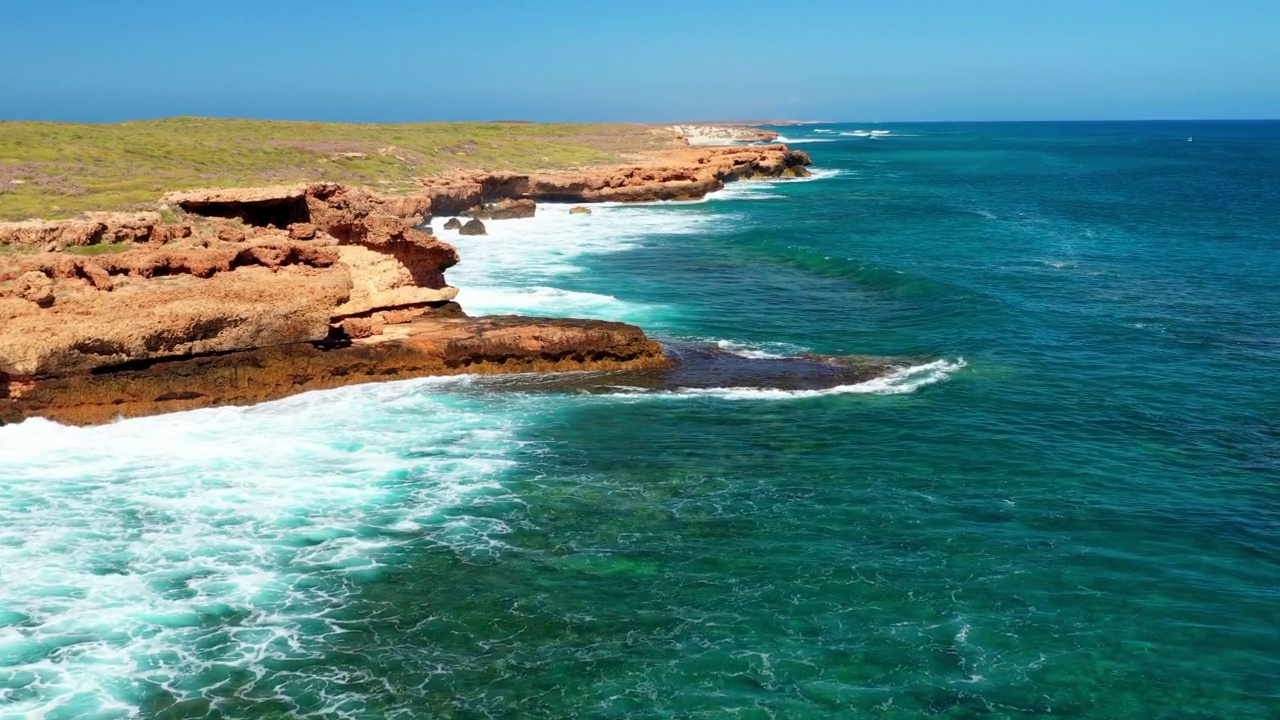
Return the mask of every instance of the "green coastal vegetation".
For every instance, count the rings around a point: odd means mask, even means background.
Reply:
[[[0,220],[69,217],[85,211],[151,209],[164,192],[205,187],[238,187],[306,181],[332,181],[371,187],[389,194],[413,189],[414,179],[463,169],[525,171],[566,168],[620,161],[639,152],[675,146],[672,136],[651,126],[614,124],[540,124],[517,122],[362,124],[178,117],[111,124],[77,124],[46,122],[0,122]]]

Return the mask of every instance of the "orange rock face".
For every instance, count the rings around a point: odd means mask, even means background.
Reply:
[[[165,224],[158,213],[145,212],[141,213],[91,213],[83,218],[57,221],[31,221],[0,223],[0,244],[32,248],[43,248],[50,245],[82,247],[98,244],[163,242],[190,234],[190,227],[180,224]]]
[[[58,251],[6,257],[0,265],[0,375],[46,377],[94,371],[121,364],[325,340],[346,317],[372,318],[371,327],[385,322],[379,311],[418,312],[452,299],[457,290],[446,285],[443,272],[458,261],[455,248],[409,226],[405,220],[385,212],[379,197],[333,184],[176,194],[171,200],[200,217],[180,223],[165,223],[157,213],[94,220],[0,224],[0,241],[25,246],[79,247],[87,238],[114,242],[133,237],[131,249],[116,254],[86,255]]]
[[[269,263],[256,262],[234,265],[239,257],[198,258],[194,272],[183,264],[182,252],[146,262],[139,258],[124,264],[128,252],[117,258],[68,258],[57,252],[26,259],[19,282],[10,286],[19,292],[0,298],[0,376],[50,376],[88,372],[134,361],[235,351],[255,347],[322,340],[327,337],[333,308],[351,297],[351,280],[346,269],[336,264],[337,254],[332,248],[320,248],[328,253],[300,252],[281,258],[273,254]],[[32,301],[31,292],[22,293],[24,278],[44,277],[52,302]],[[134,273],[116,273],[125,266]],[[210,270],[231,265],[234,269]]]
[[[338,387],[350,384],[440,375],[545,372],[572,370],[645,370],[667,366],[659,346],[633,326],[611,322],[509,317],[479,318],[427,318],[396,327],[394,332],[334,348],[308,343],[268,347],[236,353],[165,362],[103,374],[84,374],[45,379],[11,378],[0,386],[0,424],[37,415],[68,424],[94,424],[129,417],[221,405],[245,405],[279,398],[303,391]]]
[[[646,202],[662,200],[694,200],[723,188],[726,182],[763,177],[806,176],[810,160],[807,154],[775,145],[770,146],[726,147],[679,150],[656,156],[651,164],[610,168],[576,172],[549,173],[531,178],[529,195],[537,199],[560,202]]]
[[[646,202],[662,200],[694,200],[723,188],[726,182],[761,177],[807,176],[810,159],[806,153],[791,150],[782,145],[692,148],[652,154],[637,164],[523,175],[510,173],[473,173],[424,181],[422,195],[430,199],[429,210],[436,215],[460,215],[475,207],[507,199],[521,198],[551,202]]]

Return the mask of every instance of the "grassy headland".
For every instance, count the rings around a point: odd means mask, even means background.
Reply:
[[[388,193],[412,189],[413,179],[460,169],[529,171],[616,162],[639,152],[676,146],[671,134],[642,125],[554,125],[511,122],[473,123],[361,124],[272,121],[183,117],[112,124],[75,124],[44,122],[0,122],[0,220],[59,218],[96,210],[150,209],[164,192],[205,187],[236,187],[309,181],[333,181],[369,187]]]

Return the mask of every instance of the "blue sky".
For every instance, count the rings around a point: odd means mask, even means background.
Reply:
[[[639,121],[784,118],[882,120],[1280,118],[1280,1],[1088,0],[833,0],[631,1],[528,0],[300,1],[3,0],[0,16],[5,58],[0,67],[0,118],[107,121],[176,115],[232,116],[357,121],[492,119]]]

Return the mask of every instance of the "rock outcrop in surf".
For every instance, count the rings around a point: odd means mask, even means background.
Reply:
[[[324,340],[346,319],[361,318],[384,322],[452,300],[457,291],[445,283],[443,271],[459,260],[453,247],[381,210],[381,200],[366,192],[327,184],[179,194],[169,200],[192,214],[180,222],[164,222],[160,217],[130,218],[130,243],[80,245],[83,228],[62,223],[49,230],[17,236],[42,243],[48,251],[8,257],[0,268],[0,373],[11,376],[48,376],[95,371],[125,363]],[[103,218],[98,226],[119,227],[111,218]],[[80,254],[77,250],[106,251],[101,254]],[[121,238],[118,231],[101,237]]]
[[[479,236],[487,234],[487,229],[483,222],[477,218],[473,218],[460,226],[458,229],[459,235],[470,236]]]
[[[536,206],[533,200],[525,198],[519,199],[506,199],[493,203],[477,206],[467,211],[466,215],[478,220],[492,220],[517,219],[534,217],[536,212]]]

